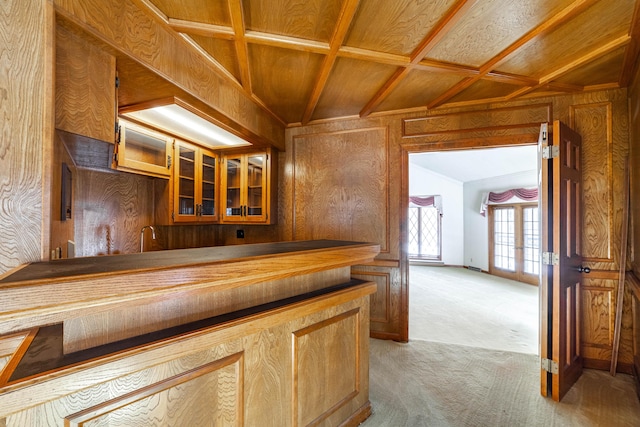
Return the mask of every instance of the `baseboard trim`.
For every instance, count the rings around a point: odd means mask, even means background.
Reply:
[[[592,369],[606,371],[610,371],[611,363],[609,360],[604,360],[584,358],[583,361],[583,367],[587,369]],[[616,372],[625,374],[634,375],[634,368],[633,364],[627,363],[622,363],[618,362]]]
[[[340,423],[340,427],[354,427],[359,425],[365,421],[372,413],[372,409],[370,401],[367,401],[366,404],[361,407],[341,424]]]
[[[391,340],[399,342],[408,342],[406,341],[401,340],[400,334],[396,333],[370,331],[370,338],[386,340]]]

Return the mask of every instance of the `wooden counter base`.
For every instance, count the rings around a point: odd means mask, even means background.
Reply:
[[[369,296],[377,287],[369,282],[360,282],[350,287],[205,328],[119,352],[8,385],[0,388],[0,426],[80,426],[103,422],[121,425],[145,425],[152,426],[185,425],[193,426],[224,425],[296,426],[309,424],[327,426],[356,425],[371,413],[368,398],[368,366]]]

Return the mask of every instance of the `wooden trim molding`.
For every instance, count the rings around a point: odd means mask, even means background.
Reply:
[[[235,413],[240,418],[237,419],[238,425],[243,425],[242,416],[244,409],[243,399],[244,393],[243,386],[244,358],[244,352],[237,353],[166,379],[89,408],[65,417],[65,425],[73,427],[82,427],[101,417],[106,416],[144,399],[176,387],[203,376],[233,365],[235,376],[234,381],[235,393],[235,408],[225,408]],[[226,398],[230,390],[225,390]]]
[[[377,292],[371,296],[370,317],[370,321],[388,324],[392,320],[390,319],[391,307],[391,274],[387,272],[380,272],[364,271],[352,269],[351,273],[353,278],[356,278],[376,283],[379,286]],[[375,302],[382,299],[383,304],[380,304],[384,309],[382,314],[376,312],[378,307]],[[381,278],[383,282],[382,284],[375,278]]]

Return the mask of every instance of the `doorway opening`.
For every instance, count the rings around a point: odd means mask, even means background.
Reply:
[[[538,241],[539,217],[537,202],[527,203],[513,199],[488,206],[487,215],[482,213],[484,193],[519,188],[538,188],[537,146],[528,146],[416,153],[409,153],[409,195],[412,202],[407,213],[407,224],[409,244],[409,339],[429,340],[508,351],[538,354],[539,298],[537,285],[539,280],[539,245]],[[419,232],[424,225],[414,226],[418,213],[415,203],[436,214],[438,228],[431,227],[424,238]],[[434,248],[437,243],[437,256],[418,251],[423,246]],[[438,198],[440,202],[425,206],[429,197]]]

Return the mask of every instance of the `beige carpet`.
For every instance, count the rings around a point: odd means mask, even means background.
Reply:
[[[410,342],[406,344],[372,339],[370,343],[370,396],[374,414],[361,425],[365,427],[464,426],[599,426],[640,426],[640,403],[636,396],[633,377],[620,374],[612,378],[607,372],[587,370],[559,404],[540,395],[538,347],[538,290],[533,286],[493,277],[483,273],[453,268],[412,266],[410,273]]]
[[[560,404],[540,396],[537,355],[500,351],[416,340],[407,344],[371,339],[370,394],[373,410],[372,416],[361,425],[365,427],[440,426],[605,426],[640,426],[640,403],[636,396],[633,378],[622,374],[612,377],[606,372],[587,370]]]
[[[448,267],[410,266],[409,304],[409,338],[415,339],[534,354],[538,354],[539,305],[538,287],[462,268]]]

